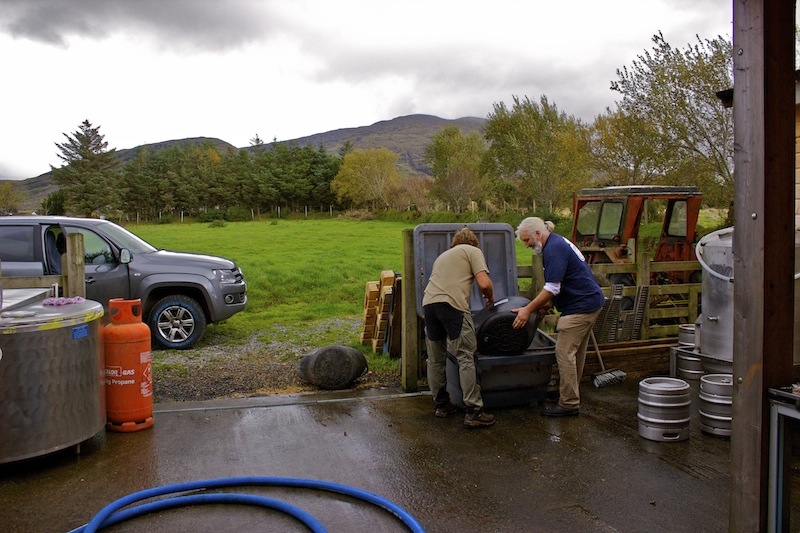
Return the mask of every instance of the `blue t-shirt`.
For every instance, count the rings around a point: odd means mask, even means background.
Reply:
[[[560,293],[552,299],[554,306],[564,315],[591,313],[603,307],[605,300],[604,296],[598,283],[586,262],[579,257],[568,241],[562,236],[551,232],[542,251],[545,281],[552,283],[561,283]]]

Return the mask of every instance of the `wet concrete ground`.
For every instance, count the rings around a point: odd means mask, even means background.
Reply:
[[[624,383],[598,389],[583,384],[584,405],[579,417],[549,418],[540,415],[538,406],[496,409],[496,426],[472,430],[462,427],[463,416],[435,419],[429,395],[393,391],[341,392],[196,403],[156,404],[154,428],[132,433],[102,433],[83,445],[80,456],[69,450],[31,460],[0,466],[0,523],[4,532],[67,532],[88,523],[104,506],[135,491],[196,480],[257,476],[310,479],[337,483],[374,494],[404,508],[428,532],[727,532],[730,482],[729,440],[701,433],[697,412],[697,384],[693,384],[691,432],[688,441],[654,442],[638,436],[638,381],[630,379]],[[235,505],[215,505],[172,510],[122,523],[107,531],[277,532],[308,531],[299,521],[274,511]],[[305,509],[332,532],[407,532],[407,528],[390,513],[346,496],[307,489],[260,487],[233,487],[225,491],[270,496]]]

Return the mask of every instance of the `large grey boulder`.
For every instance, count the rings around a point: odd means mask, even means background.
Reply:
[[[334,345],[321,348],[308,355],[302,357],[297,364],[298,373],[303,380],[324,389],[336,390],[350,387],[354,381],[363,375],[367,369],[367,361],[363,354],[356,349],[351,347]]]

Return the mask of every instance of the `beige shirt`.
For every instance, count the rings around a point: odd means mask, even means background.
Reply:
[[[466,244],[461,244],[447,250],[438,256],[434,262],[431,274],[425,290],[422,305],[444,302],[461,311],[470,313],[470,297],[476,272],[484,271],[489,272],[483,253],[479,248]]]

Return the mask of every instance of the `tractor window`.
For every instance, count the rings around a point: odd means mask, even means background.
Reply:
[[[620,232],[624,210],[624,204],[620,202],[608,201],[603,203],[598,229],[598,238],[603,239],[611,239],[617,236]]]
[[[577,225],[577,230],[580,235],[595,235],[600,206],[600,201],[592,201],[587,203],[579,210]]]
[[[671,215],[667,229],[668,236],[679,237],[686,237],[687,227],[686,229],[687,215],[687,202],[683,200],[679,200],[674,202]]]

